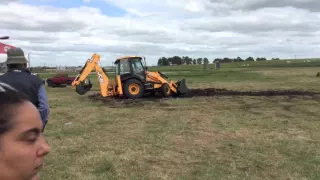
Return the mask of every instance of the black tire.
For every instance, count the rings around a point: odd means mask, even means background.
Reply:
[[[68,81],[70,80],[66,81],[66,84],[70,86],[72,83],[72,81]]]
[[[52,87],[53,85],[52,81],[48,80],[50,81],[47,81],[47,83],[48,87]]]
[[[169,84],[165,83],[167,84],[163,84],[160,90],[162,97],[167,97],[171,96],[171,90]]]
[[[123,93],[126,98],[134,99],[141,98],[144,94],[145,90],[143,85],[140,80],[134,79],[129,79],[124,83],[123,88]]]

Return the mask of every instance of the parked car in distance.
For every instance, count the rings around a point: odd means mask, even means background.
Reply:
[[[47,81],[47,85],[51,87],[56,85],[60,86],[61,85],[71,85],[74,80],[77,77],[69,77],[69,75],[68,74],[60,73],[58,74],[57,74],[53,77],[51,77],[47,78],[46,83]]]

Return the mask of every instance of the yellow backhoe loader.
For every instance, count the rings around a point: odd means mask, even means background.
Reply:
[[[128,98],[133,99],[141,98],[143,96],[147,93],[154,94],[159,92],[162,97],[175,96],[179,96],[187,93],[188,89],[185,82],[185,78],[177,82],[169,81],[167,76],[158,71],[154,72],[148,71],[146,65],[144,57],[136,56],[124,56],[119,58],[114,62],[115,66],[115,79],[111,80],[108,76],[106,71],[98,64],[100,60],[100,55],[94,53],[91,58],[87,60],[85,65],[72,83],[72,87],[75,87],[75,91],[82,96],[92,89],[92,84],[88,76],[94,68],[100,85],[101,95],[104,97],[115,97],[115,96]]]

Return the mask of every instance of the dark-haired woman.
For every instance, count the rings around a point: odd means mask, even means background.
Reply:
[[[33,180],[38,179],[38,173],[44,162],[44,157],[49,153],[50,149],[49,145],[45,141],[42,135],[42,126],[40,114],[37,109],[28,99],[28,98],[14,90],[11,86],[0,82],[0,180]]]

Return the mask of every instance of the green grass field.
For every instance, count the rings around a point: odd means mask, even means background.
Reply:
[[[42,179],[51,180],[104,180],[108,179],[129,180],[181,180],[250,179],[313,180],[320,179],[320,96],[289,96],[269,97],[223,96],[161,99],[157,100],[144,100],[134,106],[125,104],[112,107],[113,100],[107,103],[89,100],[88,95],[99,92],[96,76],[92,76],[94,86],[93,91],[82,97],[69,87],[61,88],[47,88],[51,109],[48,126],[45,131],[44,135],[51,147],[51,152],[46,159],[46,163],[40,175]],[[259,62],[253,65],[244,67],[238,64],[221,65],[221,69],[215,71],[210,64],[205,71],[201,66],[150,67],[150,70],[159,70],[164,72],[174,80],[186,78],[189,88],[223,88],[242,91],[251,90],[291,89],[320,91],[320,77],[315,77],[320,70],[320,62],[310,62],[313,66],[294,65],[270,63],[264,64]],[[40,74],[44,79],[51,74]]]

